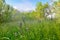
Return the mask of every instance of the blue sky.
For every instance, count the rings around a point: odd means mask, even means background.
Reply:
[[[21,11],[26,11],[35,10],[36,6],[36,3],[40,1],[41,2],[44,4],[45,3],[50,1],[48,0],[6,0],[6,3],[12,6],[16,9],[20,10]]]

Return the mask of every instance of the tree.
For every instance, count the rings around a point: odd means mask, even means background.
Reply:
[[[0,0],[0,23],[7,22],[11,20],[11,16],[13,15],[11,15],[13,10],[13,6],[12,8],[11,6],[6,4],[5,1],[6,0]]]
[[[40,1],[37,5],[36,10],[37,14],[36,12],[37,16],[41,19],[42,18],[44,18],[46,8],[50,7],[49,6],[49,4],[48,3],[44,4],[43,5]]]
[[[38,17],[41,18],[43,17],[43,6],[41,2],[37,3],[36,11],[37,13],[36,14],[37,19]]]
[[[60,18],[60,0],[56,1],[54,3],[56,15],[57,18]]]
[[[0,0],[0,22],[4,21],[3,20],[3,13],[2,12],[3,8],[4,4],[3,6],[4,2],[5,4],[4,0]]]

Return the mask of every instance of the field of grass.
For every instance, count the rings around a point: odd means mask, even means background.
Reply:
[[[49,20],[51,21],[48,21],[44,20],[46,21],[43,20],[41,21],[32,21],[28,22],[30,21],[24,23],[21,25],[20,26],[19,21],[17,22],[13,22],[5,23],[0,25],[0,40],[60,40],[60,23],[55,22],[57,21],[53,21]]]

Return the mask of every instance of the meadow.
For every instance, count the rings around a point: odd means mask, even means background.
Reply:
[[[60,0],[56,1],[57,0],[48,0],[50,1],[48,2],[45,3],[45,1],[43,0],[44,2],[44,5],[43,3],[38,1],[35,9],[33,10],[27,11],[31,8],[26,8],[28,9],[24,8],[22,9],[27,9],[25,11],[21,11],[15,8],[14,9],[15,5],[14,7],[13,6],[6,3],[5,1],[7,0],[0,0],[0,40],[60,40]],[[26,4],[29,4],[29,5],[26,6],[27,5],[25,5],[23,1],[23,3],[25,6],[24,7],[28,7],[28,6],[31,7],[29,6],[30,4],[29,0],[28,2],[27,0],[28,3]],[[16,6],[19,8],[18,6],[23,6],[21,5]],[[13,2],[12,0],[11,1],[11,5],[12,3],[13,5],[12,1]],[[26,3],[27,2],[24,0],[25,2]],[[18,3],[17,0],[16,3]],[[50,2],[52,3],[50,4],[49,2]],[[9,4],[10,1],[8,2]],[[32,0],[31,1],[32,4],[32,1]],[[33,3],[34,4],[36,2]],[[14,2],[14,4],[14,6],[15,4]],[[33,7],[33,4],[32,6]],[[52,15],[53,14],[55,15]]]
[[[59,23],[55,20],[44,20],[40,21],[34,20],[36,21],[27,21],[23,22],[20,26],[19,20],[18,22],[14,22],[4,23],[0,25],[0,40],[60,40],[60,23]]]

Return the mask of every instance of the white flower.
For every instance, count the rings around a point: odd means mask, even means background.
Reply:
[[[50,19],[51,19],[51,16],[53,15],[48,15],[47,18]]]
[[[51,13],[53,14],[49,14],[47,17],[48,19],[55,18],[55,13]]]

